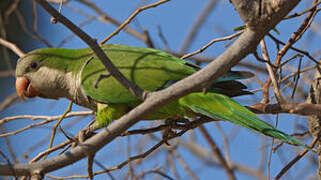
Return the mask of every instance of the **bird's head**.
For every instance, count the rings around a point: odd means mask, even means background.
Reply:
[[[58,63],[60,62],[54,62],[54,59],[47,53],[37,50],[27,54],[19,59],[17,63],[16,70],[16,89],[18,96],[25,100],[25,97],[31,98],[39,96],[44,98],[57,99],[61,97],[65,97],[66,95],[65,88],[66,90],[65,77],[65,73],[58,69],[53,67],[52,64]]]

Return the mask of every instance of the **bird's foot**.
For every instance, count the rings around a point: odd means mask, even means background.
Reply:
[[[86,128],[81,130],[80,130],[77,135],[75,139],[73,144],[72,145],[73,148],[77,146],[77,145],[82,143],[86,140],[95,135],[96,133],[90,130],[90,128]]]

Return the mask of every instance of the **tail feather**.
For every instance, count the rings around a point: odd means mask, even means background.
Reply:
[[[243,106],[233,100],[222,94],[210,93],[205,94],[201,93],[193,93],[183,97],[179,99],[179,103],[184,106],[190,109],[195,113],[201,114],[214,119],[218,120],[229,121],[247,128],[258,133],[275,138],[290,144],[301,146],[308,148],[307,146],[299,141],[293,137],[275,128],[269,124],[264,121],[260,120],[255,114]]]
[[[212,84],[210,89],[208,89],[208,92],[212,92],[227,95],[225,96],[233,97],[237,96],[254,94],[246,90],[247,88],[245,85],[240,82],[233,80],[229,80],[231,81],[225,81],[217,82],[213,84]]]
[[[222,82],[227,81],[242,79],[247,79],[253,77],[254,75],[253,73],[246,71],[230,71],[226,73],[215,80],[214,83]]]
[[[213,92],[222,94],[232,97],[244,95],[252,94],[252,93],[246,90],[243,90],[247,88],[245,85],[240,82],[239,82],[235,80],[243,79],[247,79],[253,77],[254,75],[253,73],[245,71],[230,71],[228,72],[222,76],[216,79],[208,90],[209,92]]]

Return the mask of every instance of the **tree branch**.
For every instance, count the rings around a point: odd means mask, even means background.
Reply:
[[[246,107],[255,113],[260,114],[270,114],[285,113],[296,114],[306,116],[316,115],[317,116],[321,116],[321,104],[301,103],[283,102],[285,103],[277,104],[268,104],[260,103],[249,106]]]
[[[20,49],[14,44],[10,42],[5,40],[6,39],[0,38],[0,44],[4,46],[5,47],[9,48],[11,50],[17,55],[20,57],[24,56],[24,52]]]

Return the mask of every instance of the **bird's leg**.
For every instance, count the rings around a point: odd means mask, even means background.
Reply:
[[[118,119],[128,111],[127,105],[125,104],[107,104],[97,103],[97,107],[96,120],[92,123],[91,123],[85,128],[80,131],[77,136],[78,142],[79,143],[83,142],[87,139],[95,135],[95,131],[104,127],[106,127],[114,120]]]
[[[89,127],[90,131],[94,131],[108,126],[113,120],[117,120],[118,119],[128,112],[129,109],[128,108],[127,104],[109,104],[97,103],[97,110],[96,121]]]
[[[72,148],[76,147],[79,144],[83,143],[83,142],[96,134],[95,132],[90,129],[92,128],[90,128],[92,123],[90,124],[85,128],[79,131],[76,137],[74,138],[73,139],[74,142],[72,144]]]
[[[94,87],[97,88],[98,88],[98,85],[100,81],[111,76],[111,74],[109,73],[107,74],[100,74],[100,75],[96,82],[95,83]]]

